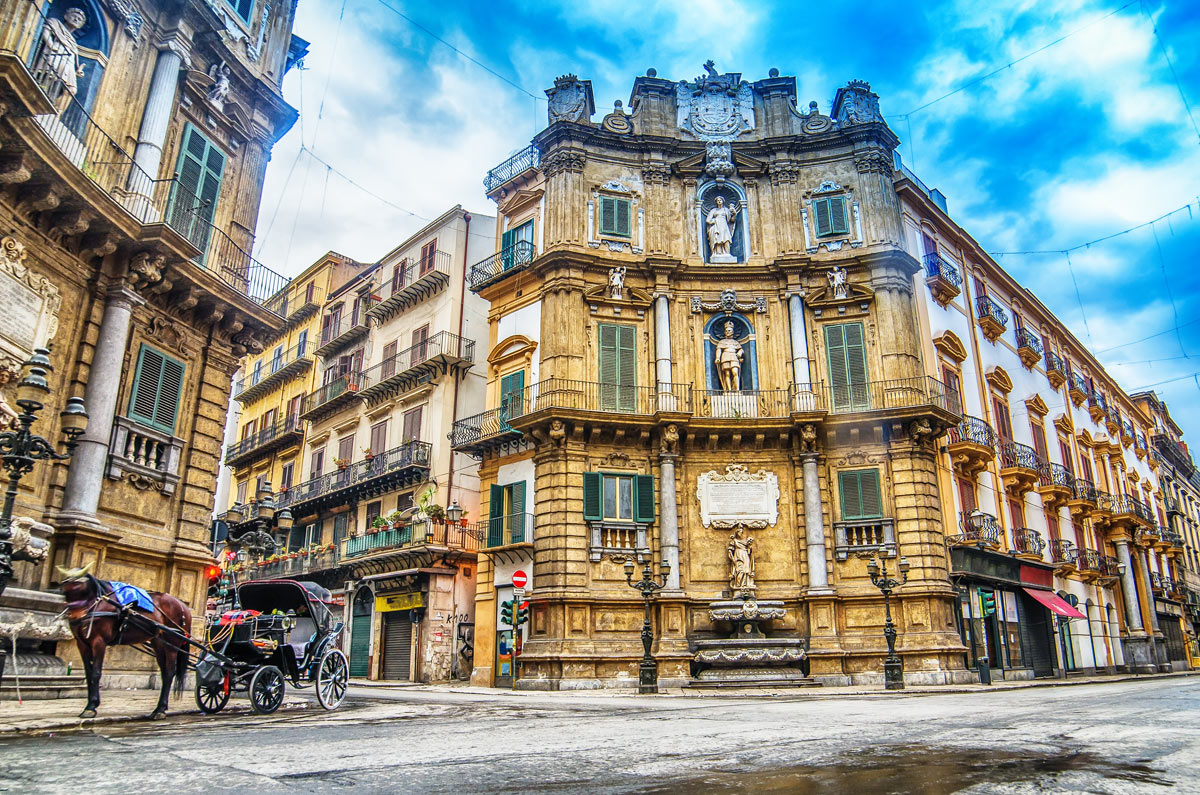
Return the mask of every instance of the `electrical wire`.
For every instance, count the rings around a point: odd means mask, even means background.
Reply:
[[[1176,327],[1172,327],[1136,340],[1112,346],[1101,350],[1093,351],[1093,355],[1098,355],[1134,345],[1162,336],[1176,332],[1180,328],[1185,328],[1200,323],[1200,318],[1197,318],[1180,324]]]
[[[323,117],[325,104],[333,72],[333,64],[336,59],[347,0],[343,0],[339,15],[330,57],[330,68],[327,74],[313,134],[312,145],[316,145],[319,134],[320,124]],[[302,136],[302,145],[304,140]]]
[[[1102,242],[1125,235],[1156,223],[1182,211],[1187,210],[1191,218],[1192,206],[1190,202],[1153,219],[1114,233],[1066,248],[1056,249],[1012,251],[988,252],[991,257],[1003,256],[1065,254],[1081,249],[1085,249]]]
[[[1140,5],[1142,13],[1150,24],[1156,41],[1168,66],[1178,91],[1186,113],[1197,136],[1198,142],[1200,142],[1200,125],[1198,125],[1186,96],[1181,82],[1158,30],[1157,25],[1145,6],[1144,0],[1141,0]]]

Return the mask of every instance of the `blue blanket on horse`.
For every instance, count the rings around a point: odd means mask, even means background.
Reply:
[[[110,584],[113,590],[113,598],[122,605],[131,605],[149,613],[153,613],[155,609],[154,603],[146,590],[130,584],[111,580]]]

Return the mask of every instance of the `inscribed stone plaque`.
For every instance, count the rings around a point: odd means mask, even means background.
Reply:
[[[778,519],[778,502],[780,494],[777,475],[766,470],[750,473],[745,466],[734,464],[726,467],[726,472],[722,474],[712,470],[699,475],[697,486],[697,498],[700,503],[701,520],[704,526],[725,529],[740,526],[757,529],[776,524]]]
[[[35,342],[35,335],[43,305],[43,298],[23,283],[6,271],[0,271],[0,318],[0,338],[22,350],[32,350]]]
[[[2,237],[0,241],[0,357],[24,361],[31,353],[33,348],[47,345],[57,331],[58,313],[62,299],[60,290],[44,276],[32,271],[26,263],[27,253],[23,244],[11,237]]]

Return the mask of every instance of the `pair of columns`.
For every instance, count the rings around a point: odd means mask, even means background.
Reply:
[[[805,522],[810,592],[828,591],[828,572],[826,554],[826,536],[824,526],[817,453],[808,453],[802,459]],[[660,532],[663,557],[671,566],[665,588],[675,591],[680,590],[679,565],[679,535],[675,469],[676,453],[663,451],[659,455],[661,476],[660,499]],[[672,399],[672,361],[668,295],[661,293],[656,296],[654,305],[656,368],[660,402]],[[789,321],[795,383],[801,388],[810,382],[808,349],[803,300],[799,294],[789,296]]]

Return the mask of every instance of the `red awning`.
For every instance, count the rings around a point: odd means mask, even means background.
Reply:
[[[1061,598],[1052,592],[1026,588],[1022,588],[1026,593],[1056,615],[1070,619],[1086,619],[1086,616]]]

